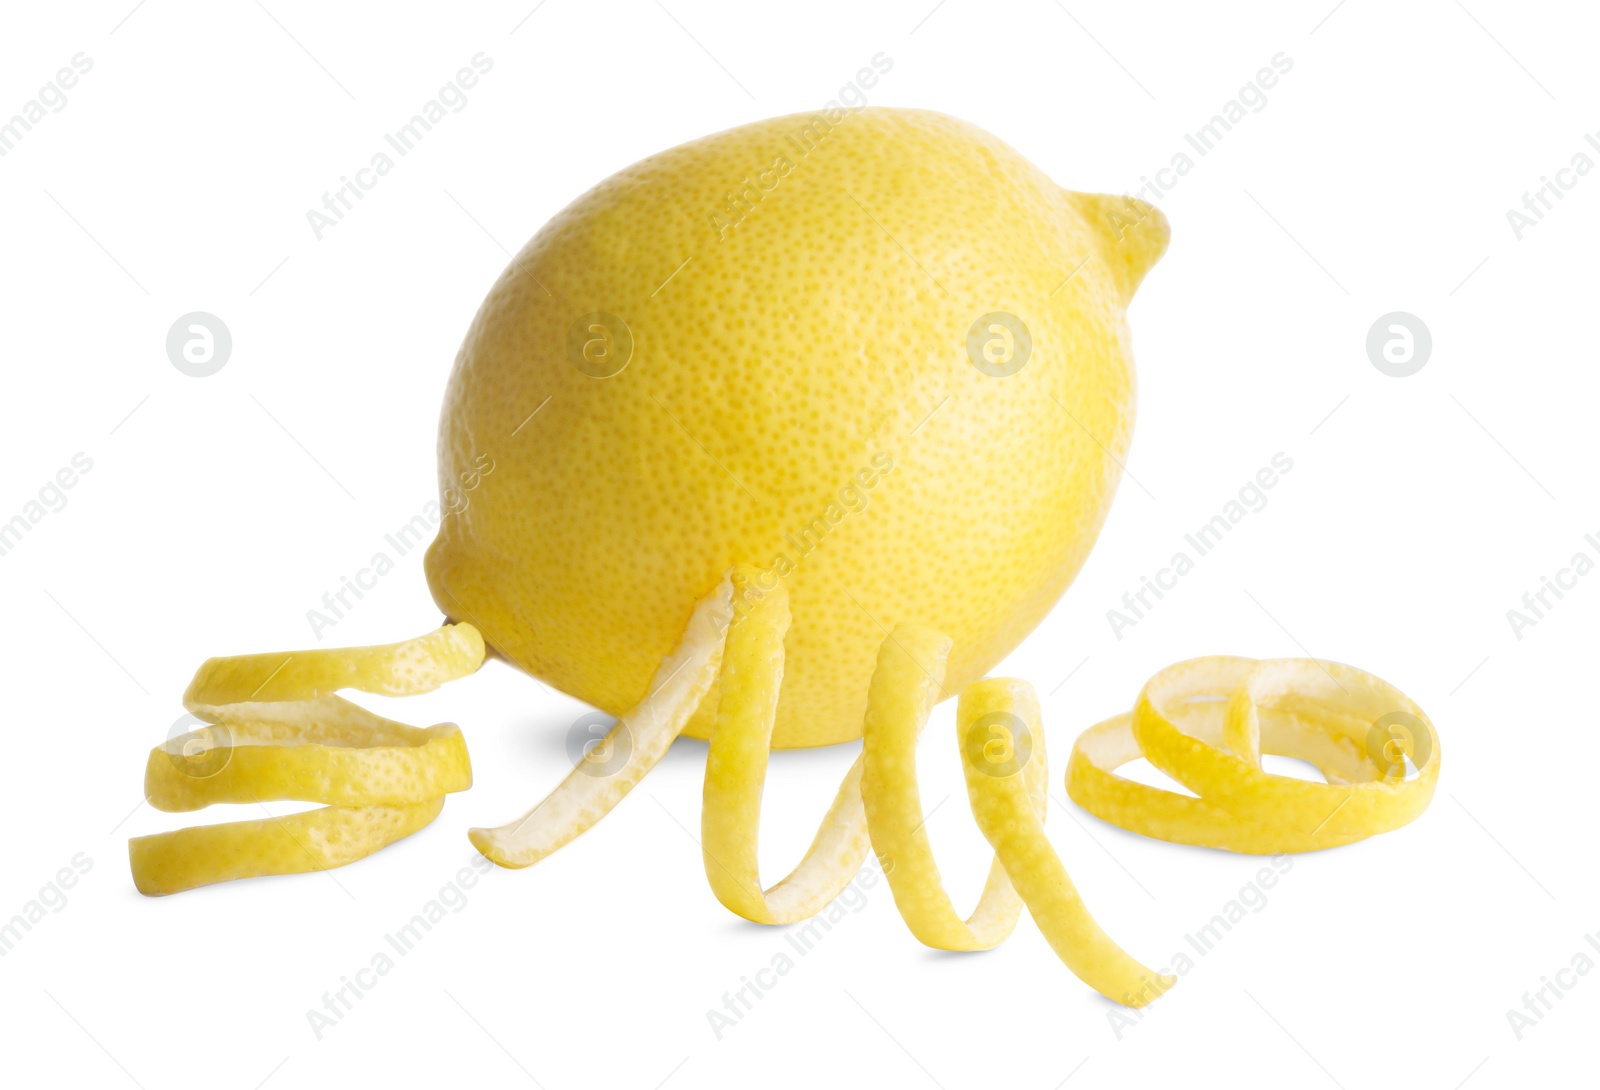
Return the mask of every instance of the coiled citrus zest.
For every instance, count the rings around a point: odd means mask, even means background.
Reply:
[[[871,684],[864,733],[865,772],[863,790],[871,836],[901,916],[914,935],[926,945],[949,951],[992,949],[1010,935],[1024,906],[998,856],[992,862],[985,887],[971,916],[962,921],[945,890],[928,839],[916,773],[916,746],[923,726],[941,695],[951,640],[931,628],[901,624],[881,646]],[[1027,761],[1022,769],[1029,802],[1039,820],[1043,821],[1046,787],[1043,761]],[[993,722],[971,726],[981,759],[991,739],[1003,749],[1016,744],[1011,722]],[[1005,757],[989,748],[988,757]]]
[[[722,663],[726,632],[733,617],[731,582],[725,577],[711,593],[697,602],[677,649],[658,668],[646,697],[621,717],[591,753],[625,754],[620,768],[614,770],[582,760],[554,791],[519,820],[500,827],[470,829],[469,838],[482,854],[503,867],[520,868],[533,864],[568,843],[604,817],[658,763],[714,683]]]
[[[649,695],[615,724],[601,748],[628,753],[618,771],[577,768],[548,799],[511,826],[472,830],[473,842],[497,864],[525,867],[576,837],[616,805],[661,757],[715,682],[720,698],[709,743],[700,840],[706,874],[716,897],[733,912],[762,924],[802,920],[824,909],[854,878],[869,846],[876,852],[903,919],[920,942],[948,951],[992,949],[1012,932],[1024,905],[1063,963],[1100,994],[1134,1008],[1155,1000],[1177,981],[1129,957],[1093,920],[1044,831],[1048,771],[1038,700],[1031,686],[1018,679],[984,679],[963,689],[957,707],[957,738],[971,812],[996,855],[972,916],[960,918],[945,891],[926,834],[916,772],[917,739],[942,689],[952,641],[931,627],[901,624],[882,641],[869,690],[861,755],[848,772],[808,851],[787,878],[764,890],[757,866],[761,800],[784,671],[784,640],[791,616],[783,584],[763,589],[755,572],[738,567],[697,606],[677,650],[661,665]],[[1421,709],[1391,685],[1356,668],[1306,659],[1265,660],[1216,657],[1176,664],[1148,681],[1133,711],[1085,730],[1075,744],[1066,779],[1070,796],[1095,815],[1146,836],[1243,852],[1293,852],[1345,843],[1406,824],[1428,806],[1440,768],[1437,733]],[[1141,756],[1195,793],[1194,797],[1116,776],[1116,769]],[[1304,758],[1324,772],[1323,784],[1268,773],[1261,768],[1262,752]]]
[[[1076,740],[1065,780],[1069,796],[1090,813],[1125,829],[1162,840],[1253,854],[1307,851],[1345,844],[1403,826],[1418,816],[1431,802],[1440,769],[1440,743],[1433,725],[1421,708],[1389,683],[1355,667],[1309,659],[1255,660],[1221,656],[1189,660],[1166,668],[1147,681],[1132,712],[1095,724]],[[1193,793],[1193,797],[1116,776],[1115,769],[1141,756]],[[1261,768],[1262,753],[1300,758],[1319,768],[1326,784],[1268,773]]]
[[[757,860],[761,802],[784,667],[783,641],[790,621],[787,592],[780,584],[770,591],[756,593],[747,571],[735,570],[735,588],[740,600],[749,606],[728,631],[719,681],[720,700],[709,743],[703,797],[701,844],[706,874],[715,895],[730,911],[758,923],[785,924],[811,917],[834,900],[858,873],[869,846],[862,787],[863,763],[859,757],[849,769],[807,853],[787,877],[763,892]]]
[[[987,949],[1005,940],[1025,903],[1062,960],[1091,986],[1119,1002],[1142,1006],[1174,982],[1131,959],[1093,922],[1043,831],[1047,770],[1037,700],[1026,682],[1001,679],[976,683],[963,692],[958,718],[969,797],[978,824],[996,851],[987,886],[971,919],[960,920],[943,889],[924,831],[914,752],[919,732],[941,690],[950,639],[929,627],[902,625],[884,639],[870,686],[862,755],[849,770],[807,853],[787,878],[763,890],[758,865],[760,806],[784,665],[783,640],[789,624],[788,594],[781,583],[759,590],[756,573],[740,568],[698,605],[677,651],[661,667],[651,694],[612,728],[601,748],[631,747],[626,764],[608,776],[579,768],[519,823],[470,834],[484,855],[502,865],[525,866],[574,838],[617,803],[659,759],[716,679],[720,699],[709,743],[701,838],[705,871],[715,895],[729,910],[758,923],[781,924],[805,919],[827,906],[854,878],[870,844],[877,852],[903,917],[916,936],[929,945],[952,950]],[[671,694],[663,679],[685,678]]]
[[[444,794],[471,786],[470,763],[462,733],[453,723],[418,729],[380,717],[334,694],[345,687],[388,696],[421,693],[476,670],[484,658],[484,644],[475,627],[447,625],[426,636],[392,645],[213,658],[202,665],[185,695],[185,707],[205,725],[152,749],[146,766],[145,793],[153,806],[164,811],[193,811],[215,803],[261,803],[274,800],[320,802],[325,807],[292,815],[188,828],[129,840],[129,856],[136,887],[147,895],[164,895],[236,878],[323,870],[353,862],[427,825],[441,811]]]

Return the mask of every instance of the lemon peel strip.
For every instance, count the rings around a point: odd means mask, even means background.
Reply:
[[[917,738],[940,694],[951,641],[933,628],[902,624],[882,642],[869,692],[862,757],[852,766],[805,856],[786,878],[764,891],[758,865],[760,806],[784,669],[783,643],[791,619],[784,586],[752,593],[751,574],[740,567],[698,604],[676,652],[659,667],[651,693],[606,735],[607,749],[626,737],[633,745],[622,772],[603,779],[578,769],[519,823],[471,834],[483,854],[503,866],[529,866],[598,822],[657,763],[715,681],[720,691],[703,790],[702,855],[709,883],[723,905],[752,922],[784,925],[814,915],[849,885],[869,844],[878,854],[902,917],[919,940],[938,949],[989,949],[1008,938],[1025,906],[1061,961],[1088,985],[1115,1002],[1137,1008],[1156,1000],[1177,982],[1127,955],[1094,920],[1045,834],[1047,764],[1037,696],[1025,680],[999,678],[972,683],[959,694],[957,732],[967,793],[975,821],[996,855],[973,915],[961,920],[945,891],[925,832],[914,758]],[[1332,846],[1406,824],[1428,805],[1439,772],[1437,734],[1419,707],[1387,682],[1352,667],[1317,661],[1214,657],[1175,664],[1148,681],[1132,713],[1098,723],[1078,736],[1067,773],[1068,794],[1092,813],[1136,832],[1173,841],[1264,853]],[[1191,797],[1116,776],[1115,768],[1142,756],[1197,794]],[[1273,775],[1260,768],[1262,752],[1302,757],[1324,772],[1326,785]],[[1415,731],[1400,738],[1402,755],[1371,752],[1374,725],[1397,716]],[[734,592],[750,608],[734,621]],[[1419,775],[1406,780],[1406,760],[1414,758]]]
[[[760,805],[784,667],[783,641],[790,621],[786,589],[753,590],[748,570],[736,567],[696,608],[677,650],[659,667],[650,696],[623,716],[601,744],[609,751],[626,737],[631,747],[624,769],[603,778],[578,769],[520,822],[494,829],[471,829],[472,842],[492,861],[507,867],[530,866],[597,823],[658,762],[715,681],[721,696],[709,744],[702,819],[702,854],[708,881],[719,900],[733,912],[757,923],[784,925],[817,914],[854,879],[869,845],[877,851],[903,917],[920,940],[952,951],[988,949],[1007,938],[1026,904],[1062,961],[1085,982],[1118,1002],[1140,1007],[1176,982],[1143,966],[1120,949],[1091,918],[1043,832],[1047,771],[1036,697],[1024,681],[979,682],[963,692],[958,724],[964,739],[986,725],[992,712],[1016,721],[1036,756],[1011,770],[977,769],[973,753],[964,747],[963,760],[974,817],[997,853],[978,907],[967,921],[959,919],[945,894],[925,835],[915,769],[916,738],[941,688],[950,639],[930,628],[902,625],[882,643],[869,695],[862,756],[852,765],[804,858],[785,879],[763,891],[758,864]],[[749,608],[735,618],[734,592]]]
[[[376,647],[314,650],[210,659],[200,667],[185,696],[185,705],[206,725],[152,749],[146,765],[145,793],[154,807],[167,811],[192,811],[212,804],[294,800],[325,803],[321,809],[286,816],[196,827],[130,839],[129,856],[136,888],[148,895],[164,895],[237,878],[323,870],[353,862],[427,825],[441,811],[444,794],[471,786],[471,769],[464,738],[454,723],[419,729],[388,720],[332,693],[342,687],[396,696],[424,692],[477,669],[485,655],[483,641],[474,627],[449,625],[417,639]]]
[[[1175,664],[1149,679],[1131,713],[1098,723],[1078,737],[1066,774],[1068,795],[1090,813],[1120,827],[1158,839],[1251,854],[1310,851],[1349,843],[1398,828],[1416,818],[1431,802],[1440,769],[1440,744],[1435,728],[1422,709],[1391,684],[1355,667],[1309,659],[1256,660],[1213,656]],[[1116,775],[1116,768],[1141,756],[1198,797],[1147,786]],[[1259,764],[1262,752],[1301,758],[1317,766],[1328,782],[1321,784],[1264,772]],[[1406,779],[1408,761],[1417,774]]]
[[[486,655],[482,636],[472,624],[449,624],[423,636],[387,645],[261,653],[208,659],[197,672],[183,698],[185,706],[200,718],[209,718],[203,709],[225,704],[247,710],[253,702],[300,701],[352,688],[379,695],[396,696],[420,694],[475,671]]]
[[[582,762],[542,801],[517,821],[495,828],[473,828],[468,833],[473,844],[491,861],[508,868],[524,868],[551,854],[597,823],[660,761],[715,681],[722,662],[726,633],[733,616],[731,580],[725,576],[717,588],[697,603],[677,648],[658,668],[646,697],[620,718],[599,746],[607,752],[626,744],[628,755],[622,767],[609,775],[597,774]]]
[[[728,631],[719,680],[720,700],[709,743],[703,797],[701,846],[707,878],[720,903],[735,913],[758,924],[787,924],[810,917],[834,900],[857,874],[869,848],[860,757],[849,769],[810,847],[790,874],[764,891],[759,878],[758,851],[761,801],[784,666],[783,642],[790,620],[787,592],[780,582],[773,590],[751,593],[748,571],[735,572],[736,591],[751,606]]]
[[[959,694],[956,736],[972,815],[996,855],[973,915],[964,921],[957,915],[944,888],[925,833],[917,780],[915,748],[918,734],[941,693],[951,641],[933,628],[901,624],[882,642],[870,689],[864,735],[862,792],[872,839],[903,920],[919,940],[938,949],[989,950],[1009,937],[1025,905],[1061,961],[1086,984],[1117,1002],[1137,1008],[1162,995],[1177,979],[1148,968],[1121,949],[1093,919],[1044,832],[1048,768],[1037,698],[1031,686],[1017,679],[989,679],[970,684]]]
[[[426,826],[442,811],[443,795],[404,806],[328,807],[287,816],[194,827],[129,840],[130,861],[138,890],[146,895],[161,896],[234,879],[326,870],[354,862]]]
[[[215,723],[174,738],[150,751],[144,789],[153,808],[169,812],[194,811],[216,803],[280,800],[316,802],[343,807],[407,804],[471,787],[471,768],[464,737],[454,723],[418,728],[390,721],[336,696],[253,706],[246,716],[225,705],[212,707]],[[220,748],[226,753],[226,763],[214,773],[199,776],[190,766],[197,760]]]
[[[944,888],[924,826],[925,821],[916,774],[916,748],[919,735],[942,691],[946,662],[953,641],[941,633],[923,626],[901,625],[881,645],[870,687],[864,730],[862,793],[872,842],[903,920],[916,938],[932,948],[961,951],[989,949],[1004,941],[1013,930],[1024,906],[998,857],[993,861],[984,889],[970,918],[960,918]],[[1042,821],[1046,802],[1043,761],[1025,765],[1029,800]]]
[[[1062,961],[1085,983],[1112,1000],[1137,1009],[1154,1000],[1176,983],[1176,977],[1150,970],[1122,950],[1091,917],[1060,859],[1048,840],[1025,774],[996,774],[982,763],[983,748],[969,744],[975,730],[995,716],[1018,720],[1031,739],[1032,753],[1024,767],[1036,764],[1043,779],[1045,759],[1038,701],[1032,686],[1023,680],[999,678],[975,682],[964,689],[958,702],[957,727],[965,780],[973,815],[1045,938]]]

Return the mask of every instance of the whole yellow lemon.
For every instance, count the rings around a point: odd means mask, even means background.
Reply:
[[[616,715],[638,702],[700,599],[736,564],[755,565],[787,587],[793,611],[774,746],[818,746],[858,738],[878,646],[900,622],[928,624],[953,639],[945,685],[950,694],[984,675],[1042,619],[1079,570],[1105,518],[1131,437],[1135,390],[1124,308],[1169,238],[1165,218],[1142,201],[1065,191],[998,138],[958,119],[920,110],[869,108],[782,117],[722,132],[652,156],[606,179],[558,214],[522,249],[488,294],[461,347],[444,401],[439,451],[446,516],[426,559],[431,590],[447,616],[475,624],[493,651],[561,690]],[[711,698],[687,732],[705,738],[717,700]]]

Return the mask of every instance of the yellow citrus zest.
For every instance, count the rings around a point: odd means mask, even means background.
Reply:
[[[761,924],[791,923],[818,913],[852,881],[870,843],[887,876],[898,909],[914,936],[931,947],[961,951],[990,949],[1008,938],[1025,906],[1063,963],[1098,992],[1129,1007],[1144,1007],[1177,982],[1129,957],[1093,919],[1044,831],[1048,770],[1038,699],[1025,680],[998,678],[969,683],[957,703],[957,738],[971,811],[996,855],[975,911],[963,921],[945,890],[926,834],[915,765],[918,736],[943,689],[952,640],[932,627],[901,623],[881,642],[866,701],[862,754],[848,772],[806,855],[786,878],[763,890],[757,865],[761,801],[784,670],[790,599],[782,582],[763,589],[756,570],[739,567],[698,604],[676,652],[659,668],[652,692],[608,733],[605,746],[632,745],[628,761],[615,773],[576,771],[518,824],[472,832],[474,844],[501,865],[526,866],[585,831],[632,789],[689,722],[696,702],[717,693],[703,796],[702,843],[705,872],[718,899],[734,913]],[[1147,682],[1132,713],[1091,726],[1077,740],[1068,769],[1068,794],[1093,814],[1138,833],[1182,843],[1261,853],[1300,851],[1345,843],[1404,825],[1428,806],[1438,776],[1437,732],[1419,707],[1387,682],[1352,667],[1306,659],[1265,660],[1213,656],[1169,666]],[[1141,755],[1195,793],[1195,797],[1127,781],[1114,770]],[[1262,752],[1304,758],[1324,772],[1325,785],[1263,771]]]
[[[985,890],[971,919],[961,921],[943,890],[925,833],[915,767],[916,738],[942,688],[952,640],[928,626],[900,625],[881,643],[867,701],[862,755],[849,770],[807,853],[787,878],[763,890],[758,863],[760,805],[784,668],[784,642],[789,620],[788,596],[781,582],[760,590],[755,571],[740,567],[698,605],[676,653],[658,670],[655,691],[614,726],[602,746],[632,746],[627,762],[610,773],[585,772],[582,765],[519,823],[470,833],[475,846],[501,865],[526,866],[585,831],[630,791],[689,722],[694,706],[716,682],[718,701],[708,751],[701,838],[705,871],[716,897],[733,912],[758,923],[779,924],[802,920],[824,909],[856,876],[869,845],[876,850],[903,917],[917,938],[940,949],[975,950],[993,947],[1009,936],[1025,903],[1064,963],[1094,988],[1118,1002],[1141,1006],[1173,983],[1129,957],[1093,922],[1043,831],[1047,770],[1037,700],[1026,682],[1004,680],[976,682],[965,689],[957,716],[973,816],[997,852]]]
[[[1135,1008],[1148,1004],[1176,983],[1176,977],[1148,969],[1123,951],[1091,917],[1060,859],[1044,835],[1041,792],[1029,792],[1025,776],[989,768],[976,741],[985,736],[994,720],[1016,722],[1013,764],[1021,758],[1020,739],[1031,738],[1032,752],[1024,767],[1038,766],[1037,777],[1045,778],[1045,758],[1037,697],[1026,681],[1000,678],[977,681],[962,691],[957,713],[965,779],[973,815],[1052,949],[1076,976],[1106,997]]]
[[[485,857],[506,868],[521,868],[533,864],[571,841],[606,815],[657,764],[675,738],[679,735],[715,680],[722,663],[726,631],[733,618],[731,583],[727,578],[697,603],[676,650],[659,665],[646,698],[620,718],[600,744],[539,804],[517,821],[495,828],[473,828],[468,833],[473,844]],[[627,754],[616,771],[587,759],[596,753]]]
[[[916,745],[924,724],[941,695],[951,640],[942,634],[924,626],[900,625],[881,645],[869,695],[863,749],[865,767],[862,790],[872,840],[902,918],[918,940],[932,947],[949,950],[980,950],[995,947],[1012,933],[1023,906],[998,856],[992,863],[986,884],[971,917],[961,920],[944,888],[927,836],[916,772]],[[1039,819],[1043,821],[1046,785],[1042,762],[1028,762],[1023,769],[1028,796]],[[985,745],[991,726],[1003,745],[1008,723],[977,726],[973,740]]]
[[[129,840],[129,855],[136,887],[147,895],[163,895],[238,878],[323,870],[356,861],[428,824],[441,811],[444,795],[471,786],[471,768],[463,735],[453,723],[419,729],[380,717],[334,694],[341,687],[388,695],[420,694],[477,669],[485,655],[481,635],[470,625],[449,625],[418,639],[376,647],[312,650],[208,659],[186,692],[185,705],[204,724],[153,749],[146,764],[145,792],[152,805],[164,811],[192,811],[214,804],[291,800],[324,803],[322,808],[292,815],[188,828]]]
[[[1392,685],[1355,667],[1309,659],[1255,660],[1221,656],[1190,660],[1166,668],[1147,682],[1132,712],[1095,724],[1076,740],[1065,780],[1069,796],[1090,813],[1125,829],[1162,840],[1254,854],[1307,851],[1349,843],[1408,824],[1430,804],[1441,761],[1438,734],[1423,710]],[[1116,776],[1115,769],[1140,757],[1194,793],[1193,797]],[[1300,758],[1320,769],[1326,784],[1264,772],[1260,759],[1263,753]]]
[[[780,583],[755,599],[728,632],[719,681],[720,697],[708,748],[702,812],[702,844],[706,875],[720,902],[738,915],[758,923],[783,924],[811,917],[836,898],[858,873],[869,846],[862,790],[863,763],[859,757],[850,768],[808,851],[791,873],[768,890],[762,890],[757,859],[761,801],[783,672],[785,635],[790,624],[787,590]],[[736,570],[734,583],[743,601],[751,601],[750,571]]]

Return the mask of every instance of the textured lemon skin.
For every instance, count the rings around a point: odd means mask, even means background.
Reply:
[[[446,615],[475,624],[493,650],[551,685],[616,715],[642,699],[655,668],[677,643],[694,605],[735,563],[768,567],[785,556],[793,621],[785,642],[786,676],[773,745],[816,746],[858,738],[878,644],[897,623],[927,624],[952,637],[947,692],[984,675],[1042,619],[1079,570],[1105,518],[1132,432],[1134,385],[1124,309],[1142,274],[1165,250],[1168,226],[1157,210],[1114,212],[1122,200],[1067,192],[991,134],[935,112],[872,108],[841,116],[806,155],[791,141],[815,116],[787,116],[731,130],[660,153],[608,178],[559,213],[529,242],[489,292],[460,350],[444,401],[438,460],[448,513],[426,559],[430,588]],[[992,311],[1017,315],[1033,338],[1029,362],[1007,378],[980,373],[967,352],[968,329]],[[624,371],[593,378],[568,358],[569,328],[594,311],[621,317],[635,342]],[[713,697],[687,732],[705,738]],[[725,199],[752,183],[743,211]],[[821,542],[803,554],[801,532]]]
[[[393,696],[422,693],[477,670],[485,655],[484,641],[470,625],[451,625],[418,638],[381,646],[320,649],[210,658],[200,666],[184,696],[185,706],[203,725],[152,749],[146,766],[145,797],[156,809],[174,812],[199,810],[215,803],[256,803],[285,799],[326,803],[320,808],[287,816],[197,826],[130,839],[128,858],[137,890],[158,897],[233,879],[323,870],[352,863],[429,824],[441,812],[444,794],[471,787],[470,759],[460,729],[452,723],[421,729],[385,719],[334,694],[344,687]]]
[[[292,815],[185,828],[167,833],[129,839],[130,864],[137,890],[147,896],[164,896],[210,884],[244,878],[327,870],[354,862],[428,825],[443,808],[443,795],[408,804],[355,807],[327,807]]]

